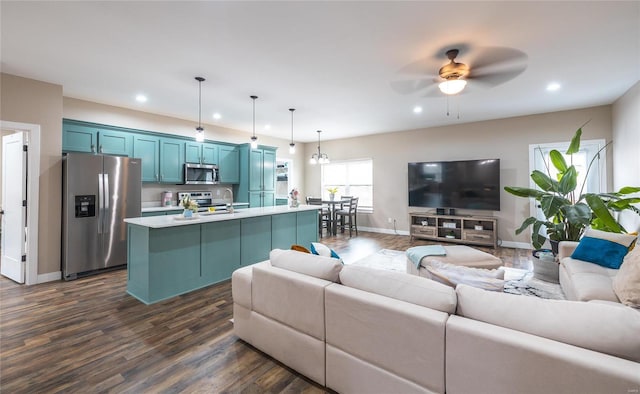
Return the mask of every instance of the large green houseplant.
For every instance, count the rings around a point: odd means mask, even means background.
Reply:
[[[564,157],[558,150],[552,150],[549,155],[550,162],[558,171],[557,179],[552,178],[546,161],[547,173],[536,170],[531,173],[531,178],[540,189],[506,186],[504,190],[518,197],[531,198],[536,200],[546,219],[542,221],[533,216],[525,219],[520,228],[515,231],[519,234],[532,225],[531,237],[534,248],[539,249],[547,239],[554,241],[561,241],[565,240],[578,241],[587,226],[604,231],[619,233],[627,232],[614,217],[613,212],[628,210],[640,215],[640,210],[632,204],[640,203],[640,198],[628,197],[629,195],[640,191],[640,187],[623,187],[618,192],[610,193],[584,193],[584,182],[576,193],[578,173],[572,162],[573,155],[579,151],[583,125],[576,131],[566,152],[571,159],[568,165]],[[607,143],[594,157],[587,168],[587,176],[596,158],[611,143]],[[547,234],[541,234],[540,230],[544,225]]]

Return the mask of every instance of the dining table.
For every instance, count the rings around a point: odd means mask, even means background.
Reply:
[[[330,231],[332,235],[337,235],[337,212],[342,206],[346,202],[349,200],[336,199],[330,200],[332,199],[326,200],[322,199],[322,204],[325,205],[325,204],[329,207],[330,219]]]

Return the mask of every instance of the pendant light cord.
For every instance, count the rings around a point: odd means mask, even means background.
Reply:
[[[288,109],[291,111],[291,143],[293,143],[293,138],[294,120],[294,113],[295,109],[293,108]]]
[[[253,102],[253,137],[255,137],[255,100],[259,97],[255,96],[249,96],[252,98]]]

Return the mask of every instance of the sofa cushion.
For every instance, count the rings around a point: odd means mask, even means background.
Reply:
[[[592,302],[581,302],[558,300],[550,300],[486,291],[465,285],[459,285],[456,290],[458,298],[457,314],[469,318],[547,338],[638,362],[640,361],[640,312],[620,304],[614,305]]]
[[[631,246],[637,239],[637,235],[614,233],[596,230],[589,228],[585,232],[583,237],[571,256],[573,258],[597,264],[609,268],[618,269],[622,263],[623,258],[628,252]]]
[[[270,252],[270,259],[272,266],[312,276],[318,278],[335,282],[339,282],[339,273],[343,266],[340,260],[322,256],[299,252],[294,250],[287,250],[275,249]]]
[[[622,303],[629,306],[640,309],[640,247],[636,247],[625,256],[623,263],[612,282],[614,292]]]
[[[490,270],[486,269],[468,267],[445,263],[437,260],[423,260],[422,265],[429,275],[428,277],[436,281],[455,288],[456,285],[462,283],[478,288],[494,291],[503,291],[504,287],[504,270],[494,269]]]
[[[618,302],[618,299],[613,290],[612,283],[612,278],[616,276],[618,272],[616,269],[606,268],[596,264],[574,259],[570,257],[566,257],[559,262],[564,268],[571,283],[571,289],[576,300],[581,301],[587,301],[597,299]]]
[[[340,274],[340,280],[343,285],[365,291],[426,307],[451,314],[455,312],[456,306],[456,295],[454,290],[447,286],[428,279],[400,272],[376,269],[362,266],[345,265]]]

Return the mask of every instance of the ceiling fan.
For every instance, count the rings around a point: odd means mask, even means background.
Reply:
[[[526,70],[528,56],[523,52],[513,48],[499,47],[470,48],[466,45],[460,43],[456,48],[446,49],[444,54],[450,63],[442,65],[442,51],[438,51],[438,55],[416,61],[401,68],[397,73],[403,76],[402,79],[391,82],[391,87],[397,92],[405,95],[420,92],[426,97],[440,96],[444,93],[451,95],[461,93],[468,86],[488,88],[497,86],[514,78]],[[467,64],[455,61],[462,52],[471,61]],[[408,75],[418,76],[418,78],[406,79]],[[438,70],[438,74],[431,73],[427,70]]]

